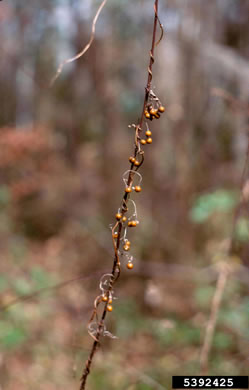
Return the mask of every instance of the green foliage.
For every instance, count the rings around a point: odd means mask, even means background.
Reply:
[[[0,324],[0,343],[2,347],[8,349],[12,349],[17,347],[27,340],[27,332],[22,328],[18,326],[13,325],[8,321],[1,321]]]
[[[1,185],[0,188],[0,208],[3,208],[7,206],[10,200],[10,195],[8,187],[4,185]]]
[[[212,286],[200,286],[198,287],[197,287],[194,293],[194,298],[196,303],[201,309],[205,309],[209,307],[210,305],[210,303],[214,293],[214,287]]]
[[[148,324],[145,318],[141,315],[137,306],[134,302],[128,300],[124,302],[120,302],[116,309],[116,332],[120,338],[126,338],[133,337],[136,331],[140,331],[145,330]]]
[[[206,221],[212,214],[218,212],[222,212],[222,213],[231,211],[236,205],[238,201],[238,194],[233,191],[224,190],[220,189],[211,193],[204,194],[200,196],[196,199],[190,212],[190,217],[193,222],[198,223],[202,223]]]
[[[7,289],[8,285],[8,281],[5,275],[0,275],[0,293]]]
[[[221,332],[216,332],[214,336],[213,344],[215,348],[220,349],[225,349],[223,350],[230,348],[233,344],[233,339],[231,335],[227,333],[223,332],[219,331]]]
[[[52,274],[49,272],[38,266],[34,266],[31,270],[31,277],[33,284],[36,289],[40,289],[52,286],[57,280],[57,279],[54,274]]]
[[[243,242],[245,242],[249,240],[249,220],[245,218],[242,217],[238,219],[236,226],[235,234],[237,239]]]

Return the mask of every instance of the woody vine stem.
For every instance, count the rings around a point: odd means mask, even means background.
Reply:
[[[82,374],[80,390],[84,390],[88,376],[89,375],[94,356],[100,343],[101,336],[107,336],[114,338],[116,337],[106,330],[105,324],[105,320],[107,313],[112,311],[112,303],[115,298],[113,295],[113,287],[120,275],[121,268],[120,257],[124,258],[127,263],[127,268],[131,270],[133,267],[133,256],[129,254],[131,244],[127,237],[127,231],[131,228],[136,227],[138,223],[136,205],[134,201],[130,198],[133,191],[137,193],[141,192],[141,185],[142,177],[138,171],[144,161],[144,146],[152,143],[152,135],[147,122],[148,120],[159,119],[161,115],[165,110],[159,99],[153,91],[151,87],[152,77],[152,69],[154,62],[154,53],[156,45],[161,41],[163,34],[163,29],[158,16],[158,4],[159,0],[155,0],[154,5],[154,22],[152,36],[152,40],[148,70],[148,76],[141,116],[138,124],[133,124],[129,126],[135,133],[135,141],[133,155],[129,159],[131,164],[130,169],[125,172],[123,176],[123,180],[125,184],[125,189],[121,204],[116,215],[116,221],[111,227],[114,252],[114,259],[111,273],[103,275],[100,281],[100,286],[101,294],[97,296],[94,302],[94,308],[88,326],[89,333],[94,340]],[[156,40],[157,26],[159,25],[161,31],[161,35],[157,43]],[[98,311],[102,307],[102,313],[99,320]],[[144,135],[144,139],[140,137]]]

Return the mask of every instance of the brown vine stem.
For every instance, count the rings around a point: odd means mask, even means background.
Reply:
[[[150,53],[150,59],[148,69],[148,76],[142,111],[139,123],[136,127],[136,140],[134,150],[134,157],[136,157],[139,151],[137,140],[138,138],[138,133],[141,131],[144,119],[144,111],[148,101],[152,78],[152,69],[154,61],[154,53],[156,44],[156,38],[157,24],[159,23],[161,30],[161,36],[159,40],[160,41],[162,37],[162,26],[158,18],[158,0],[155,0],[154,5],[154,22],[152,36],[152,41]],[[97,329],[93,344],[87,360],[85,366],[81,380],[80,390],[84,390],[86,386],[86,382],[89,374],[94,356],[100,343],[100,337],[104,326],[104,322],[107,312],[107,308],[108,302],[106,302],[103,309],[101,319],[98,323]],[[112,234],[118,226],[118,234],[116,243],[113,238],[114,253],[115,251],[111,276],[107,292],[108,299],[113,286],[120,274],[119,247],[120,245],[121,235],[123,227],[121,222],[117,222],[112,230]],[[141,158],[139,166],[135,166],[133,162],[131,165],[127,183],[128,187],[132,183],[134,174],[144,161],[143,151],[139,153]],[[121,212],[122,216],[128,211],[127,202],[129,198],[129,194],[125,192],[122,199],[122,207]],[[96,313],[97,307],[99,303],[99,297],[97,297],[95,301],[95,307],[92,318]]]

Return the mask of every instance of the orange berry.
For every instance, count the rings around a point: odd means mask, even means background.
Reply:
[[[142,188],[141,190],[141,186],[135,186],[135,191],[137,192],[141,192]]]
[[[129,270],[133,269],[134,266],[133,263],[129,262],[127,263],[127,267]]]
[[[150,144],[152,143],[152,138],[150,136],[147,140],[147,143]]]

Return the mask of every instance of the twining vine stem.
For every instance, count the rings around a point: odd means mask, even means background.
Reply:
[[[80,390],[84,390],[91,367],[94,356],[100,343],[100,338],[103,331],[105,329],[104,322],[108,311],[112,311],[112,307],[110,304],[110,300],[114,283],[116,282],[120,275],[120,269],[119,250],[122,232],[124,227],[122,221],[127,219],[124,214],[128,211],[127,203],[129,200],[130,192],[125,191],[122,199],[120,213],[116,215],[117,222],[115,224],[112,229],[112,235],[114,250],[114,261],[107,288],[103,300],[103,295],[98,296],[95,300],[94,305],[94,310],[90,320],[90,324],[94,318],[98,319],[97,314],[98,305],[104,301],[104,305],[100,321],[97,322],[97,327],[94,333],[91,334],[94,340],[91,350],[87,359],[81,380]],[[158,4],[159,0],[155,0],[154,5],[154,20],[152,36],[152,40],[148,70],[148,76],[142,111],[139,123],[138,125],[132,125],[135,129],[135,143],[133,156],[129,160],[131,164],[128,177],[126,190],[131,187],[134,176],[144,161],[144,153],[141,149],[141,144],[145,144],[146,140],[141,140],[140,135],[144,123],[145,111],[150,120],[161,117],[157,109],[150,108],[150,114],[146,109],[148,106],[148,102],[151,97],[151,95],[158,105],[159,100],[153,93],[151,89],[152,73],[152,69],[154,61],[154,55],[155,47],[161,40],[163,33],[163,29],[158,17]],[[161,36],[158,42],[156,42],[157,25],[159,24],[161,31]],[[147,138],[147,142],[148,144],[152,142],[152,138]],[[164,107],[160,106],[161,110],[160,112],[164,112]],[[138,192],[142,189],[137,185]],[[139,156],[139,160],[137,160],[138,154]]]

